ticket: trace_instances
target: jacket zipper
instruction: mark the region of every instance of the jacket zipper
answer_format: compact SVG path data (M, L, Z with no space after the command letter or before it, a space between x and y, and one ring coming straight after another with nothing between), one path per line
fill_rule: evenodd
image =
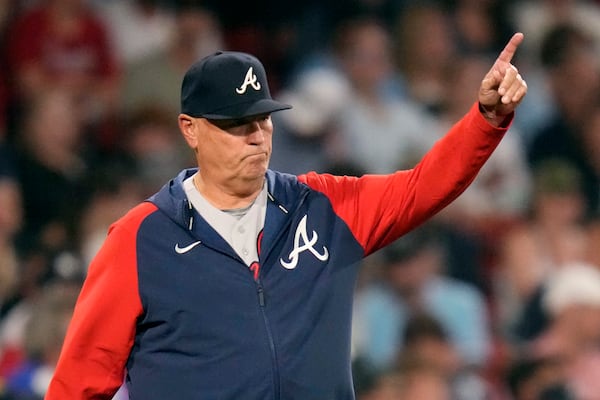
M266 314L265 308L266 304L265 297L264 288L259 278L256 282L257 284L257 290L258 300L264 323L267 334L268 341L271 352L271 359L273 367L273 379L274 399L280 399L280 376L279 372L278 363L277 353L273 336L268 318Z
M259 271L259 276L255 281L257 285L257 293L259 306L263 317L269 345L271 352L271 357L273 368L273 381L274 399L279 400L281 396L280 391L281 384L280 379L279 366L277 352L272 332L265 308L266 306L265 291L260 278L262 267ZM282 212L289 214L289 211L274 198L270 192L268 192L268 199L277 205ZM299 204L301 204L307 194L304 194ZM259 250L259 259L261 258L260 249ZM265 262L266 258L264 258Z
M279 400L281 396L280 391L280 385L281 387L278 363L277 352L271 328L265 309L266 304L264 288L260 279L260 269L258 279L253 279L257 285L257 293L258 301L266 331L271 354L273 378L273 382L274 400ZM193 215L193 206L186 198L184 201L184 220L187 216L188 231L192 231L194 222ZM277 205L280 210L286 214L290 214L290 211L288 210L272 196L270 192L268 194L268 199ZM299 208L308 194L306 190L300 197L296 209ZM281 238L282 232L280 232L275 241L279 240ZM244 264L243 260L238 257L233 257L237 260ZM214 249L217 251L222 252L220 250ZM249 268L248 272L252 272ZM267 259L265 256L265 263Z

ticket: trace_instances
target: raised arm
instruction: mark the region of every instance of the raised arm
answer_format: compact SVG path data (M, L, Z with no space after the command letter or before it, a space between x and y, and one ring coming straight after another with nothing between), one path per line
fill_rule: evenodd
M511 39L482 81L477 99L468 113L449 130L413 169L386 175L369 175L358 178L338 177L312 173L298 177L314 189L323 193L330 199L336 213L345 221L368 254L384 246L432 216L460 195L470 184L502 138L512 120L514 111L526 93L527 85L510 61L523 38L523 34L517 33Z

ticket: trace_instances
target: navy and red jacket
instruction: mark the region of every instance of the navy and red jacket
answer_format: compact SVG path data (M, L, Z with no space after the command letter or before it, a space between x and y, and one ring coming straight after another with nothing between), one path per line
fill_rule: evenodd
M258 240L260 268L256 276L218 233L190 206L181 183L197 170L184 170L152 197L112 225L105 243L89 268L46 399L110 399L122 383L124 372L131 400L175 399L318 400L354 399L350 365L350 348L352 301L359 261L407 232L447 205L467 187L508 128L494 128L482 117L476 105L433 148L414 169L383 175L368 175L360 178L311 173L297 177L268 170L266 177L269 197L264 228Z

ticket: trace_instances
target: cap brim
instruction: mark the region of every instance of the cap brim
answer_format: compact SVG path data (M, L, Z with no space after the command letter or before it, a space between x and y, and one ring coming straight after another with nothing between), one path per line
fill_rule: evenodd
M217 112L202 114L201 117L214 120L237 119L263 114L268 114L274 112L293 108L291 105L283 103L270 99L262 99L255 102L246 103L240 104L223 109L222 109Z

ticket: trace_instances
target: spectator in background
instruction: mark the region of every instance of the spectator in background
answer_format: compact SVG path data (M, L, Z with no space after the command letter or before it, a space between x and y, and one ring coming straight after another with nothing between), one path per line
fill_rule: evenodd
M181 81L184 74L191 64L206 55L223 48L222 33L218 19L212 12L193 2L185 2L176 9L174 30L164 51L154 52L127 67L120 96L120 106L124 114L137 113L141 108L154 107L163 108L173 115L179 112L179 100Z
M310 170L321 172L329 171L330 166L343 158L339 150L341 146L338 131L339 115L343 110L350 93L349 83L344 75L335 68L327 65L321 65L309 68L301 72L292 85L281 92L279 96L283 102L294 105L294 113L274 115L276 133L273 137L273 144L277 151L272 155L271 164L275 168L285 172L298 174Z
M355 19L343 22L337 31L335 53L340 70L349 81L351 89L344 106L338 116L338 129L340 134L337 142L341 149L341 156L343 160L355 163L368 173L388 173L400 167L411 167L418 161L413 155L419 143L418 137L425 132L438 130L436 123L418 105L386 91L394 80L392 57L389 34L379 21L369 18Z
M450 340L444 328L436 318L425 313L417 313L407 321L403 341L404 345L398 357L398 369L403 370L408 366L422 364L436 368L446 381L453 398L464 400L479 400L488 399L491 392L489 385L484 381L479 370L472 371L464 366L456 348ZM409 398L430 399L426 396L422 397L408 397Z
M87 266L99 249L106 236L111 224L125 213L133 204L137 204L145 198L144 191L134 172L128 167L122 168L121 164L114 164L110 167L106 167L93 177L96 184L90 199L82 213L78 227L79 237L79 249L83 261L83 265Z
M600 87L600 71L594 51L594 43L579 28L568 25L560 25L549 31L542 42L541 60L548 74L550 87L557 110L552 119L536 133L533 141L528 148L528 158L533 167L548 158L561 158L572 164L579 172L583 180L583 191L585 198L586 214L590 216L598 213L600 191L598 189L600 182L600 171L595 169L589 157L582 131L597 104Z
M599 267L587 264L567 264L551 275L545 287L542 301L545 309L550 316L551 323L536 340L530 343L528 351L535 357L551 357L561 360L565 372L566 384L573 393L575 399L595 400L600 399L600 351L599 347L600 339L600 272Z
M584 148L588 157L590 164L600 177L600 98L591 112L582 128L582 133L584 144ZM589 221L588 228L588 233L590 236L590 243L595 244L600 243L600 216L598 213ZM590 262L596 265L600 265L600 246L593 244L590 248Z
M499 0L449 0L444 2L448 5L447 9L452 19L452 24L456 34L456 40L461 52L486 56L493 57L496 49L501 47L503 42L509 37L514 30L509 17L507 3Z
M448 400L452 399L450 386L445 376L436 366L425 363L416 362L404 365L401 369L382 375L373 391L363 400L388 400L411 399L444 400Z
M17 183L13 178L0 175L0 318L4 315L11 306L19 283L19 266L15 243L16 236L21 226L23 213L22 206L22 201L20 189Z
M187 149L180 139L177 124L169 111L158 107L147 107L138 110L132 114L126 124L123 141L123 153L131 162L131 173L144 196L149 196L158 190L172 176L182 169L194 164L194 162Z
M476 368L485 366L491 345L486 304L481 294L472 286L444 276L445 260L434 225L422 227L397 241L383 250L384 275L381 281L370 284L358 293L355 310L357 337L363 339L356 344L356 354L366 357L377 368L384 369L392 367L404 344L402 339L408 322L415 313L428 313L440 322L450 341L457 351L460 367L472 366Z
M328 40L328 35L322 32L323 28L328 31L333 25L331 20L324 22L322 17L331 10L329 0L305 0L300 2L296 1L262 0L247 1L231 0L209 0L201 2L215 11L222 23L224 48L250 53L261 59L269 73L268 79L271 92L275 94L288 83L287 78L307 54L319 47ZM183 3L194 3L198 0L176 0ZM344 7L349 5L344 1Z
M591 104L588 115L582 125L581 130L582 144L586 157L587 161L598 177L600 177L600 93L595 102Z
M25 305L27 309L23 329L23 345L24 358L20 364L6 379L5 391L7 400L42 400L51 379L60 351L66 330L71 317L80 286L80 282L57 281L44 287L39 298L32 299Z
M546 320L539 309L540 289L548 275L566 263L586 260L590 244L583 223L585 208L581 190L581 176L571 165L560 160L547 160L536 167L533 176L533 194L529 218L516 225L504 235L497 273L494 280L496 284L495 302L498 307L499 324L511 340L529 338L536 335L544 324Z
M70 262L63 264L65 251L71 252L77 249L77 220L87 200L87 189L84 185L94 183L86 180L89 166L84 154L83 142L85 131L79 114L75 112L75 100L69 92L42 92L31 105L24 116L21 129L18 133L19 142L16 166L17 177L22 189L24 214L24 224L18 239L19 250L23 257L23 269L22 295L28 296L37 290L40 284L56 275L70 277L82 272L72 268L77 265Z
M127 66L155 54L166 50L175 29L175 18L170 10L158 0L94 0L94 4L107 29L115 50L115 54L123 65Z
M586 0L528 0L510 2L510 19L516 24L516 29L524 33L528 39L528 43L524 47L523 56L539 54L544 41L544 36L555 27L561 25L575 26L595 42L595 54L599 56L600 36L600 26L598 22L600 18L600 8L597 2Z
M81 116L87 125L97 128L97 144L103 148L111 147L115 138L110 130L108 122L113 114L119 80L119 68L109 41L106 29L99 17L83 0L48 0L18 15L9 32L8 39L8 62L15 84L14 90L22 105L26 106L46 92L57 90L69 91L76 99L77 108L72 109Z
M406 7L399 15L395 27L395 32L393 40L395 44L395 64L407 87L407 93L409 98L425 107L427 111L435 115L439 112L445 89L445 72L449 63L456 51L456 41L451 28L451 19L440 4L433 2L422 3L416 2Z
M273 155L272 165L281 170L296 173L308 170L328 172L339 167L361 173L388 170L396 168L403 158L395 151L417 131L415 120L427 118L411 117L413 113L424 114L413 104L401 100L402 90L392 68L390 36L381 14L391 19L389 2L375 4L358 0L341 6L332 2L320 4L321 18L328 18L332 35L320 51L301 58L292 82L280 92L279 97L294 106L296 112L274 116L277 120L277 133L273 139L278 152ZM361 132L365 124L375 123L376 130L381 138L365 137ZM397 125L392 135L390 125L396 123L407 131L397 136Z
M512 400L575 400L567 387L565 376L563 369L562 360L550 357L537 357L519 356L509 367L506 376L506 385Z

